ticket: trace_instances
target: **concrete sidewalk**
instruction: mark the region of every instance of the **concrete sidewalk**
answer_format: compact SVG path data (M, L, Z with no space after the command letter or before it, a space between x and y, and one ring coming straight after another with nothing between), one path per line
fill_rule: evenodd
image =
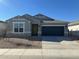
M68 59L74 59L72 58L77 59L79 59L79 49L0 49L0 59L62 59L60 58L64 59L68 58L66 59L70 58Z

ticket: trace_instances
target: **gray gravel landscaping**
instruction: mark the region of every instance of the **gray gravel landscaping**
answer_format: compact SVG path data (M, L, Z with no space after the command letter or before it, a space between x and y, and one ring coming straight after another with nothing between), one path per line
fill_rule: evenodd
M41 41L33 41L35 40L31 41L27 39L17 38L6 38L2 39L4 38L0 39L0 48L38 48L36 49L41 48L42 48L42 46Z

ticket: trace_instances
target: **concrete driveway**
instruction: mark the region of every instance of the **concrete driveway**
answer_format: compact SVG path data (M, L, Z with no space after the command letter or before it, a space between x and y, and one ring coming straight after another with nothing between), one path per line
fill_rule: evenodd
M61 45L60 42L54 42L46 41L42 41L42 48L45 49L59 49L63 47Z
M76 41L66 41L56 42L46 41L42 41L42 48L45 49L79 49L79 43Z

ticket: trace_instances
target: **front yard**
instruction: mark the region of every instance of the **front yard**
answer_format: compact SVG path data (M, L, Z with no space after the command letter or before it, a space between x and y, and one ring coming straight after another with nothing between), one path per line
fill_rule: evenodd
M19 49L23 49L24 47L25 49L42 49L43 47L44 49L66 49L66 48L78 48L79 49L79 40L71 40L71 41L66 41L66 40L60 41L60 42L54 42L54 41L44 41L45 40L41 41L41 40L34 40L33 38L32 40L24 39L24 38L0 38L0 48L17 48L18 49L19 48ZM57 37L55 38L54 37L50 38L51 39L53 40L55 39L56 40L56 39L59 39L59 37L58 38ZM47 40L46 38L42 38ZM63 38L60 38L60 39L63 39ZM48 38L49 39L49 38Z
M21 38L3 38L5 39L1 38L0 41L0 48L34 48L39 49L37 48L42 48L42 44L41 41L36 41L32 40L34 41L30 40Z

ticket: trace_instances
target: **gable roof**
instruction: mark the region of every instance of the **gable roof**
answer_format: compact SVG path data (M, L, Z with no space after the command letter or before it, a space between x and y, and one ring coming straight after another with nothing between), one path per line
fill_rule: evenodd
M29 18L24 15L22 16L18 15L18 16L13 17L5 21L9 21L15 18L21 18L29 20Z
M70 26L77 25L79 24L79 19L78 21L74 21L69 23L68 25Z
M59 23L67 23L68 24L70 22L59 20L54 20L54 22Z
M25 14L21 16L28 17L32 17L32 16L28 14Z
M15 18L21 18L31 21L53 21L53 23L67 23L69 22L58 20L56 20L49 17L42 14L38 14L34 16L32 16L28 14L25 14L21 16L20 15L13 17L5 21L10 21Z
M39 14L34 15L36 16L32 16L41 20L50 20L54 21L55 20L49 17L39 13Z
M7 22L1 21L0 22L1 23L5 23Z
M21 16L19 15L12 17L5 21L9 21L15 18L17 18Z
M26 19L31 21L32 19L31 20L32 16L28 14L23 14L25 15L20 16Z

